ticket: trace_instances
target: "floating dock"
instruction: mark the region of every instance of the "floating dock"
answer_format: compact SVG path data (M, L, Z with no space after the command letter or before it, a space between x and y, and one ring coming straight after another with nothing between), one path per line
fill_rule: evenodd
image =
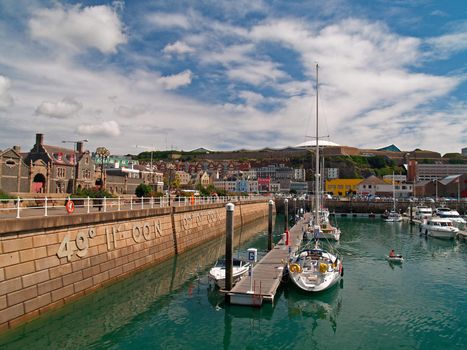
M231 291L224 291L230 296L230 304L254 306L260 306L265 302L273 303L275 295L280 284L287 261L290 253L296 251L302 242L304 232L309 221L310 215L306 214L304 218L297 222L289 231L289 245L285 245L284 238L253 267L253 281L251 281L249 275L245 277L236 284Z

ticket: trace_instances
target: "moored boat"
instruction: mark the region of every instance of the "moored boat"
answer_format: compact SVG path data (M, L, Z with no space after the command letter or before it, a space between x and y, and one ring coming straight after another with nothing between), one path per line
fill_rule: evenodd
M299 250L290 257L288 266L289 276L295 285L301 289L308 292L319 292L330 288L338 282L343 274L343 267L341 258L338 255L324 249L319 246L319 239L320 235L334 234L338 231L337 241L340 235L340 230L330 225L327 215L320 214L319 168L319 158L318 111L318 65L316 65L316 151L315 156L316 160L315 175L315 210L313 224L313 237L315 240L314 248L311 249L306 247Z
M226 263L224 259L218 261L214 267L210 269L208 277L210 281L212 279L219 288L225 288L226 268ZM234 283L238 282L241 278L247 274L250 267L250 262L239 259L233 258L233 271L232 278Z
M391 210L390 212L385 215L383 215L383 220L386 222L398 222L402 221L402 216L398 212Z
M459 212L455 210L444 207L440 208L437 208L436 213L440 218L444 218L448 219L452 222L455 227L461 228L465 226L466 222L466 220L460 216Z
M444 239L454 239L458 233L459 229L453 225L450 219L432 217L425 222L420 226L421 234L425 234L427 236L439 238Z
M298 251L292 258L288 265L289 276L295 285L301 289L308 292L320 292L332 287L338 282L343 274L343 265L341 259L337 256L319 247L318 242L316 242L314 249L303 249Z

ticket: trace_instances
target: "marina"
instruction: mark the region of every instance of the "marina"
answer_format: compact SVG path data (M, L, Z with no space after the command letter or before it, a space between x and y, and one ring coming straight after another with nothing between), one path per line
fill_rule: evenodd
M222 293L208 282L208 271L222 254L225 243L222 238L189 251L110 286L1 336L0 345L5 349L48 348L127 349L140 348L163 349L177 348L204 349L208 342L212 348L297 348L305 346L312 349L346 348L350 349L367 348L463 349L467 341L467 305L463 297L467 291L464 278L457 278L466 271L467 243L454 240L448 241L419 236L417 228L404 222L392 226L378 220L361 218L341 218L338 223L343 232L339 245L345 261L346 272L342 282L323 294L305 294L289 283L280 285L273 304L266 303L260 309L226 304ZM267 254L267 230L258 226L256 236L241 244L235 251L235 256L246 257L247 248L256 247L260 258ZM393 264L384 258L392 247L405 258L404 264ZM279 216L273 228L276 245L284 229L283 217Z

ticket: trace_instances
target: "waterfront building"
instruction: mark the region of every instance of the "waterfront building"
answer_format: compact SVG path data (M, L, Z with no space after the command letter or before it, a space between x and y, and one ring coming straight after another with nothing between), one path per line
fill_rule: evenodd
M353 194L357 193L358 189L358 185L364 180L362 179L328 179L325 183L325 192L334 196L348 196L349 194Z
M361 181L357 186L357 194L362 195L375 195L383 192L382 189L385 189L388 184L385 181L373 175ZM391 188L391 192L392 194L392 190Z
M95 186L94 177L95 164L89 151L83 150L83 142L76 142L76 150L43 144L44 138L43 134L36 134L36 142L34 146L28 154L25 161L30 167L30 188L33 193L72 193L81 188L90 188Z
M271 180L269 177L265 178L258 177L257 182L258 180L258 191L261 192L270 192L271 190L270 186L271 182Z
M30 167L25 163L21 154L19 145L0 152L0 190L7 193L25 193L30 192Z
M467 198L467 173L461 174L448 176L439 180L428 180L417 182L414 186L414 196L421 197L446 198L457 199L458 197L463 198Z
M422 181L428 181L432 180L441 179L447 176L467 173L467 162L462 164L453 164L449 163L445 160L434 163L426 164L428 163L420 163L415 160L410 160L408 166L408 180L417 182Z

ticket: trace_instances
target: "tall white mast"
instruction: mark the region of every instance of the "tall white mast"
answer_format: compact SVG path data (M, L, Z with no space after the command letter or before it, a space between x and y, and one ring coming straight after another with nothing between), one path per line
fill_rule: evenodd
M319 184L320 183L319 176L319 145L318 122L318 69L319 67L317 63L316 65L316 146L315 159L316 157L315 164L316 167L315 172L315 215L316 225L319 225Z

